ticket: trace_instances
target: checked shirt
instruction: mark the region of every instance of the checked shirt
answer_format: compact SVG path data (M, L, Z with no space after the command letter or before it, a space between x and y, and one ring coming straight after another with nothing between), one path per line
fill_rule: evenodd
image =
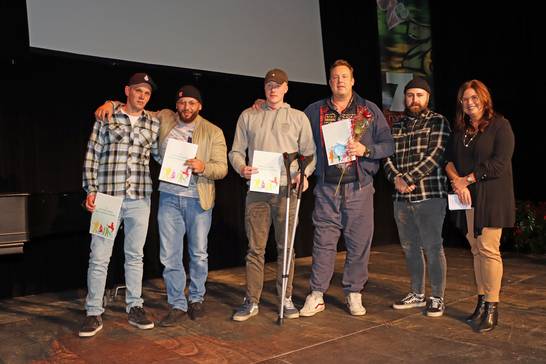
M450 133L450 128L447 119L438 113L426 110L416 117L406 115L392 125L392 134L395 145L395 155L385 159L384 170L389 181L394 182L395 176L400 175L408 185L416 184L414 192L402 194L395 190L393 196L394 200L416 202L434 198L443 198L447 197L446 183L447 179L443 168L444 153Z

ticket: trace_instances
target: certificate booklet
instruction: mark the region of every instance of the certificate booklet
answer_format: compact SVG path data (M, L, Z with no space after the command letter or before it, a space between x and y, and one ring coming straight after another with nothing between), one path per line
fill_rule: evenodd
M283 158L281 153L268 152L255 150L253 155L252 166L253 167L258 169L258 173L252 174L250 182L250 191L278 194L279 190L281 171L283 164Z
M188 187L189 185L192 174L191 168L184 163L189 159L195 158L198 149L198 145L174 139L169 139L166 149L159 177L160 180Z
M460 200L457 194L448 194L448 206L449 210L463 210L472 209L471 204L463 204Z
M352 136L352 124L350 119L339 120L322 126L322 132L329 166L332 165L349 162L355 160L355 156L349 157L347 149L347 145Z
M114 240L118 230L118 224L121 206L123 201L123 197L112 196L97 192L95 200L95 209L92 214L90 228L90 233L107 239Z

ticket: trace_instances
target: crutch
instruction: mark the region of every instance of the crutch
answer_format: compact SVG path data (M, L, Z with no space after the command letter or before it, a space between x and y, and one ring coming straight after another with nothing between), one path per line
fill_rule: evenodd
M313 155L308 156L304 156L297 153L293 153L289 154L285 152L283 155L287 174L287 196L285 220L285 241L283 251L283 262L282 285L281 301L278 322L279 326L283 324L284 316L284 299L285 299L291 261L296 229L298 221L298 216L303 189L304 181L304 175L306 167L313 160ZM292 232L290 242L290 247L288 247L289 215L290 204L291 182L290 166L294 159L297 158L300 177L297 193L297 201Z

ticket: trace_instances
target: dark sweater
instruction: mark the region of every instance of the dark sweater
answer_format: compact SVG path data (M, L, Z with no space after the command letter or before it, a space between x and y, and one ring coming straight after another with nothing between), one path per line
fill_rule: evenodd
M447 147L446 160L453 162L458 173L463 176L473 172L478 182L470 186L472 201L475 211L474 217L475 235L480 235L483 227L513 227L515 222L515 202L511 160L515 145L514 135L508 120L499 115L495 115L489 126L484 131L479 133L466 147L463 145L464 131L458 131L453 134ZM463 232L467 232L466 219L462 216L456 220L457 225Z

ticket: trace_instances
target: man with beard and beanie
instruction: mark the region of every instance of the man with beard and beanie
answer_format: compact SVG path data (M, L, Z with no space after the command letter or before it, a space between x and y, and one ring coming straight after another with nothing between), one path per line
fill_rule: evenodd
M184 85L176 94L176 113L168 109L162 110L156 114L160 122L159 142L161 158L163 158L169 139L178 140L194 143L198 145L196 158L185 161L193 173L188 187L161 181L159 185L160 197L159 202L158 221L160 237L160 259L165 268L163 274L169 303L171 308L167 315L158 324L165 327L178 325L186 318L186 311L193 321L204 315L203 303L208 272L208 234L210 229L215 196L215 181L224 178L227 173L227 149L224 135L221 129L199 115L202 108L202 98L199 90L191 85ZM184 292L186 284L186 274L183 264L183 246L185 233L188 238L189 268L190 281L189 290L189 305ZM107 102L96 111L97 117L102 118L111 112L111 102Z
M423 78L414 78L405 87L405 115L393 124L392 133L395 144L395 154L385 160L384 167L388 180L394 183L395 190L393 194L394 215L398 230L401 245L404 252L411 282L411 291L403 298L392 305L393 309L405 309L426 306L426 315L432 317L442 316L445 309L444 296L446 277L446 261L443 247L442 230L446 210L447 180L443 166L444 153L450 133L449 123L445 117L428 109L431 91L428 83ZM430 283L432 292L427 304L425 297L425 254L428 267Z

